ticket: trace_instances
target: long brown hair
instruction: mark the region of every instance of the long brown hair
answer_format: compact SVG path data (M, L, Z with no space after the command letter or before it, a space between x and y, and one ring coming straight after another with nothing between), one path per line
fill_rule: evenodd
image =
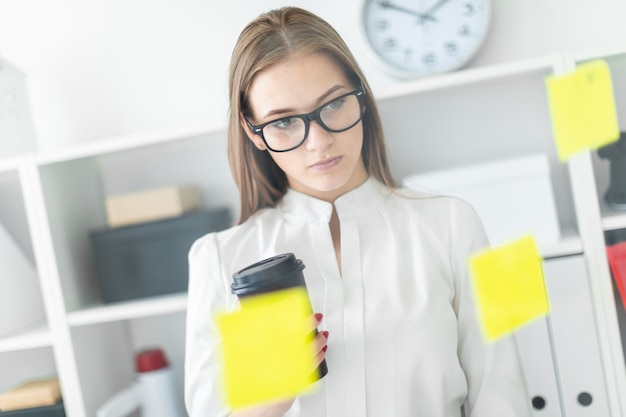
M365 113L362 121L364 134L362 157L367 173L392 189L398 187L389 170L380 117L369 86L355 59L340 35L323 19L303 9L292 7L285 7L261 15L247 25L241 33L232 54L229 78L230 107L228 137L228 152L230 167L239 190L241 206L239 223L243 222L261 208L274 206L287 191L288 183L285 173L275 164L268 151L261 151L255 147L240 124L240 114L249 114L248 91L256 74L296 54L324 53L334 59L344 70L348 78L356 85L361 81L365 91Z

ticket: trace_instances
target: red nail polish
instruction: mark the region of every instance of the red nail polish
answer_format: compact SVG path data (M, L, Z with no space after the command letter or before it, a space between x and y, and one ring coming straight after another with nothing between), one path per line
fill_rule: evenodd
M325 338L328 339L329 333L328 331L323 331L322 333Z
M320 313L316 313L314 316L317 321L320 322L322 321L323 315Z
M328 347L326 344L322 349L323 352L326 352Z

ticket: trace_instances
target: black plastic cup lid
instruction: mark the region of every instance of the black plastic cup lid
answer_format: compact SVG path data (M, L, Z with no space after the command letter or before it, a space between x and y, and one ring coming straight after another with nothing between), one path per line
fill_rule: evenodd
M248 266L241 270L233 274L233 282L231 286L232 293L237 295L251 293L260 290L272 287L286 278L303 270L304 266L303 262L295 257L294 253L285 253L265 259Z

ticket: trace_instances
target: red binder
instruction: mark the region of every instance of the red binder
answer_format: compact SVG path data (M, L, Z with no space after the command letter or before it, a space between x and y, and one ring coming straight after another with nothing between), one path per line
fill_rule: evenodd
M626 242L622 242L617 244L606 247L610 267L612 271L614 279L618 288L623 305L626 311Z

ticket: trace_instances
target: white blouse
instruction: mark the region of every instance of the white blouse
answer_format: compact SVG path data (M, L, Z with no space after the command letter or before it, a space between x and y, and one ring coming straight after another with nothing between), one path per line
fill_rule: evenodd
M391 191L371 178L359 187L336 200L335 205L340 220L341 240L341 270L337 263L329 228L333 205L290 189L276 207L262 210L244 223L224 231L207 235L195 242L189 253L190 270L185 369L185 398L190 417L216 417L230 414L220 391L219 337L213 313L236 309L236 297L229 292L233 273L260 260L277 254L290 252L303 261L305 277L314 312L323 312L324 320L318 328L329 331L326 359L329 371L311 393L299 397L288 414L306 417L459 417L463 405L466 417L528 417L532 415L519 360L513 339L509 337L492 344L486 344L478 325L472 291L467 274L468 256L488 244L480 221L471 207L458 199L421 195L409 190Z

